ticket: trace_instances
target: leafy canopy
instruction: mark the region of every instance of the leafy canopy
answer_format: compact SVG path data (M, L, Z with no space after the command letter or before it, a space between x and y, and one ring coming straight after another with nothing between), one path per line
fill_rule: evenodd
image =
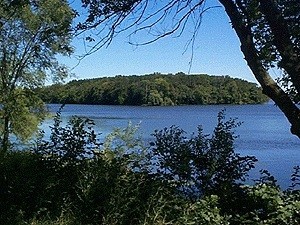
M9 1L5 0L0 3L0 94L1 92L0 103L2 106L0 114L1 125L0 129L2 142L2 147L6 152L8 144L9 134L13 133L18 137L22 139L28 138L36 128L38 124L42 119L43 103L35 94L32 90L37 87L43 85L47 78L51 76L54 81L60 80L67 76L67 70L65 66L59 64L56 58L57 54L68 55L73 52L70 44L72 36L71 33L71 24L74 17L73 11L65 0L47 0Z

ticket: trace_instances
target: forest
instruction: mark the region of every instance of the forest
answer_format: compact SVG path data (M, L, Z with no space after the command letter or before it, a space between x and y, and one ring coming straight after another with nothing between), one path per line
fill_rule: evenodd
M38 89L38 93L42 100L48 103L83 104L118 105L148 105L152 106L169 105L191 105L214 104L259 104L267 101L268 99L257 86L255 83L251 83L244 80L227 76L210 76L205 74L195 75L187 75L181 72L174 74L164 74L156 73L140 76L123 76L109 77L81 80L75 80L65 84L56 84Z

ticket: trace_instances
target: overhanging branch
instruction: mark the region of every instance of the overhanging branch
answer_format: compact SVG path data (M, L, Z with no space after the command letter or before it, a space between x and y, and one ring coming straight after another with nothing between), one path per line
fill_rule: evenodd
M264 14L267 21L272 31L274 38L274 43L278 50L282 59L280 64L290 76L294 86L300 95L300 58L291 39L291 33L289 32L289 28L284 19L281 13L274 3L274 0L260 0L260 11Z
M262 87L264 93L271 98L285 115L289 121L291 125L291 132L300 138L300 110L293 102L289 97L277 84L272 78L267 71L263 66L260 60L254 43L252 34L251 29L249 25L245 24L243 18L234 2L230 0L218 0L224 7L232 23L233 27L236 32L241 44L241 49L244 55L248 65L252 71L255 77Z

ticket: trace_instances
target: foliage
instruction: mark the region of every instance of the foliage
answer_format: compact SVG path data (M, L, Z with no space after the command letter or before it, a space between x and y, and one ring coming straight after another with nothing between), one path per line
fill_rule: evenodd
M247 174L250 169L254 168L254 163L257 161L255 157L247 156L241 156L234 152L234 132L232 131L236 126L235 120L231 120L224 122L224 112L220 112L218 116L218 122L211 138L204 134L201 127L198 128L198 134L190 138L184 137L184 131L176 127L172 127L161 131L156 131L155 135L155 140L152 144L153 146L151 150L155 164L157 174L169 182L172 182L185 193L188 197L193 198L217 191L219 193L226 192L228 188L234 187L236 181L244 181Z
M100 144L97 139L97 135L93 129L94 122L86 118L82 118L74 117L69 120L65 127L61 126L61 116L60 118L62 106L54 118L54 124L51 128L51 133L49 142L42 139L43 135L39 137L37 145L36 153L42 156L47 160L57 160L60 165L67 164L65 165L75 164L80 162L84 159L92 157L92 155L99 151Z
M104 78L85 80L72 81L65 85L54 85L43 88L38 91L41 98L48 103L58 103L120 105L172 105L195 104L250 104L261 103L267 101L266 97L262 95L261 91L255 84L239 79L234 79L227 76L187 75L182 73L178 73L174 75L165 75L156 73L151 75L139 76L119 76L111 78Z
M299 67L300 63L299 38L299 31L298 26L294 26L299 23L299 13L300 5L298 1L294 1L252 0L234 1L218 0L224 6L240 41L241 45L241 49L249 66L257 80L261 84L263 92L273 100L289 121L291 125L291 133L300 137L300 119L299 121L300 110L297 104L297 93L300 93L300 88ZM269 72L269 68L275 66L285 74L281 84L276 83Z
M250 186L245 188L248 206L248 211L242 215L238 215L235 219L235 223L238 224L243 221L247 224L299 224L300 220L300 201L299 190L290 190L282 191L276 183L276 181L272 175L267 171L263 170L261 173L261 177L254 186Z
M229 218L231 217L222 215L221 214L218 201L218 196L214 195L209 195L201 199L194 203L190 204L188 204L178 222L178 224L197 224L218 225L222 225L229 224Z
M1 30L0 35L0 75L1 79L0 90L1 95L0 100L1 107L0 114L1 125L0 129L2 150L6 152L9 142L9 135L12 133L25 141L36 129L43 117L43 103L40 99L32 90L43 85L47 77L51 77L55 80L60 80L67 75L66 68L58 63L56 56L58 54L69 55L72 51L70 44L71 39L70 28L74 16L73 12L65 0L18 1L5 1L0 2L0 26Z
M258 55L266 68L275 67L282 71L282 76L278 78L279 83L287 90L287 92L294 102L299 103L299 94L296 87L298 82L294 79L290 67L297 65L299 59L300 49L300 33L299 24L300 16L299 18L300 3L297 1L291 1L283 0L277 1L275 6L276 12L281 15L276 15L277 19L278 27L276 28L272 25L272 21L270 20L266 10L259 7L260 2L256 0L254 1L243 1L244 18L250 23L254 25L251 26L256 47L258 50ZM284 25L284 29L281 33L282 37L278 37L277 29L282 29L281 25ZM278 42L278 38L282 39L282 43ZM288 56L291 52L295 56ZM286 43L286 38L291 39ZM265 7L266 5L261 6Z
M43 191L47 189L43 178L49 176L43 168L42 163L37 155L32 154L28 152L12 152L3 157L0 164L1 177L0 181L1 191L0 199L1 197L0 206L1 212L0 219L2 224L18 224L19 220L24 218L28 218L30 213L38 211L37 205L39 204L39 198Z
M136 134L137 127L130 125L124 129L117 129L107 136L103 144L99 143L98 136L94 133L91 121L80 118L72 118L66 125L62 126L59 111L55 117L50 140L39 141L33 151L8 152L0 161L0 184L1 188L0 203L0 221L4 224L27 224L38 225L59 224L63 225L96 224L127 224L131 225L174 224L285 224L297 225L300 221L300 192L296 188L300 169L296 167L292 178L294 182L290 189L283 191L277 186L275 178L266 171L262 171L262 175L253 186L246 186L238 181L245 177L255 161L253 157L242 157L233 152L234 134L232 130L237 125L234 120L224 121L224 115L221 111L218 117L218 123L212 136L200 134L187 138L183 136L183 131L175 127L156 132L154 144L147 147ZM196 194L196 188L192 195L188 195L185 188L189 182L199 182L197 188L203 192ZM161 167L156 170L158 163Z
M8 110L11 120L9 126L10 132L14 134L23 141L28 140L32 135L33 131L37 131L37 127L44 118L45 114L44 104L40 98L30 90L26 89L18 89L13 92L14 98L5 104L5 108L2 110L0 110L0 120L4 125L5 121L5 117L7 116L7 112ZM5 132L4 126L0 126L0 131L2 135L2 140ZM26 121L26 126L24 125L24 121Z

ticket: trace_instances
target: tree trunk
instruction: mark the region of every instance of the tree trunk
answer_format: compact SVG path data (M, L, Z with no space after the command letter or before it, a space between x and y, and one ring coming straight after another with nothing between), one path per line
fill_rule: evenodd
M236 4L231 0L218 0L224 7L226 12L230 19L232 23L233 28L236 32L241 44L241 50L244 55L248 65L252 71L255 77L260 84L263 90L263 93L270 97L285 115L291 125L291 133L299 137L300 139L300 109L296 106L288 95L288 94L283 91L272 78L264 67L258 56L258 53L255 47L252 34L251 29L248 24L245 23L242 16L239 11Z
M9 142L9 117L6 113L4 116L3 132L2 143L2 155L8 152Z

